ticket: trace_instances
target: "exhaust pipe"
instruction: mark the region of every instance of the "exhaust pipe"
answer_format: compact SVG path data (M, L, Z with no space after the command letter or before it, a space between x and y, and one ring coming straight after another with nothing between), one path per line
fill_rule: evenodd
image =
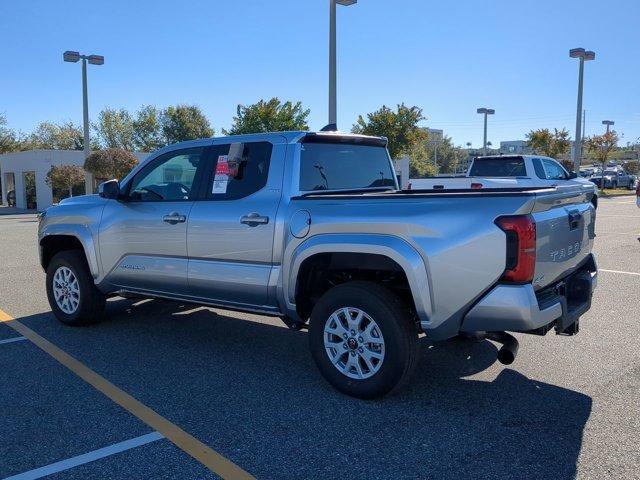
M495 341L502 344L502 347L498 350L497 358L499 362L505 365L511 365L515 360L519 346L518 340L511 335L505 332L486 332L483 336L487 339Z

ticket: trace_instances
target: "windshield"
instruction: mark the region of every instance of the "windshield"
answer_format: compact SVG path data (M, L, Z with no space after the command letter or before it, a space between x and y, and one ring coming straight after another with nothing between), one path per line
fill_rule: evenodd
M303 143L300 164L300 191L337 190L388 187L396 188L394 173L386 149L380 146L321 143Z
M487 177L523 177L527 175L523 157L499 157L497 158L475 158L468 176Z

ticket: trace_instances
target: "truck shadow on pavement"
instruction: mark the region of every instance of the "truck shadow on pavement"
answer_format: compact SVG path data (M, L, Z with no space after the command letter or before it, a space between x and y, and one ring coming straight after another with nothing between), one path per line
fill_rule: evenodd
M20 320L135 397L259 478L575 478L583 430L591 412L591 398L578 392L529 379L512 369L503 368L492 382L464 378L489 368L496 360L496 347L488 341L476 342L457 340L433 344L421 339L422 357L412 382L398 394L374 401L356 400L336 392L319 375L308 351L306 333L234 317L234 313L217 314L206 309L162 301L148 301L134 305L129 301L110 302L110 320L85 328L62 327L51 315L37 315Z

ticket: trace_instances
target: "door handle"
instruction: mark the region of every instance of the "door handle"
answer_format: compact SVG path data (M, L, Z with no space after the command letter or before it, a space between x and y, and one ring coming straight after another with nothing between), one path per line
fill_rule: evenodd
M269 220L269 216L262 216L255 212L247 215L242 216L240 219L240 223L248 225L254 227L260 225L268 224Z
M187 220L185 215L181 215L177 212L173 212L169 214L164 216L163 217L163 222L165 222L174 225L178 223L183 223Z

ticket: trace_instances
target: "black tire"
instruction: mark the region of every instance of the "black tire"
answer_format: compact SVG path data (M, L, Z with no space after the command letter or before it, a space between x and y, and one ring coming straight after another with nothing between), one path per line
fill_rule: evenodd
M95 323L103 319L105 312L106 296L97 289L89 270L84 253L76 250L63 251L55 255L48 265L46 280L46 287L48 300L53 313L59 321L67 325L77 326ZM55 273L61 267L66 267L72 271L78 281L79 289L79 302L76 310L72 313L65 313L58 305L53 294L53 281Z
M355 281L337 286L325 293L312 310L309 332L310 349L315 362L324 378L338 390L353 397L368 399L379 397L401 388L413 374L418 358L417 327L411 320L408 310L401 300L389 290L373 282ZM332 314L342 307L350 307L362 310L376 322L384 339L385 349L384 358L378 370L369 378L355 379L348 376L333 365L325 348L324 341L324 333L325 325ZM349 353L345 353L347 361Z

